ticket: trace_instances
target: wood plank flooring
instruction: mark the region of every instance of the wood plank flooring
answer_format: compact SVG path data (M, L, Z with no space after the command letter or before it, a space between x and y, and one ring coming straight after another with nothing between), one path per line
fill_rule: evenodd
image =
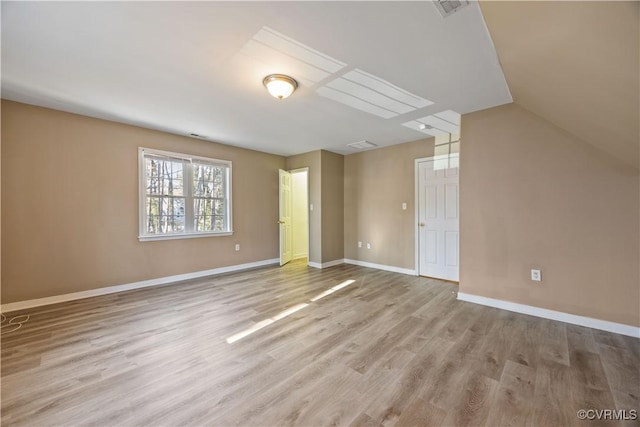
M640 410L640 340L455 300L457 287L450 283L347 265L318 270L296 261L281 268L273 267L228 274L174 285L109 295L11 313L8 318L27 313L30 319L17 330L1 335L1 426L192 426L197 425L294 426L370 426L465 425L484 426L638 425L638 420L580 421L575 414L580 409ZM356 282L315 301L310 299L350 278ZM255 326L267 325L230 345L225 339ZM281 313L300 304L309 304L286 316Z

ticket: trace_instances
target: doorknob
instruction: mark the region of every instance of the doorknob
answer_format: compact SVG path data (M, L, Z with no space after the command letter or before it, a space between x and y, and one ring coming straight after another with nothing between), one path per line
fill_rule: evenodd
M278 219L277 224L284 224L285 222L286 221L279 220Z
M421 222L417 224L421 227L424 227L425 225L425 223L423 222Z

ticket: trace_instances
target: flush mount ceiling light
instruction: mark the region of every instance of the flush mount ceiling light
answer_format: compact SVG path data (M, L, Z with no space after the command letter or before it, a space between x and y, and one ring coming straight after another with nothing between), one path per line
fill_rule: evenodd
M298 86L297 82L292 78L288 76L280 74L272 74L267 76L263 79L263 83L271 95L279 99L283 99L288 97L295 91Z

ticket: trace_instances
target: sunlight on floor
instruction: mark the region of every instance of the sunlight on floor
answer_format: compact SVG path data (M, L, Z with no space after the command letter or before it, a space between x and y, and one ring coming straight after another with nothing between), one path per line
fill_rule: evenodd
M231 336L226 339L227 343L231 344L235 342L280 320L308 306L310 303L301 303L289 308L270 318L261 321L249 328ZM310 300L311 303L319 300L322 298L348 286L355 282L355 280L347 280L323 292Z

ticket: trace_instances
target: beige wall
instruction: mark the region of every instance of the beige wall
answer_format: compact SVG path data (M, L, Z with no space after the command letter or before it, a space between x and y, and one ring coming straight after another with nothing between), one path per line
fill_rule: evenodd
M481 1L480 6L515 103L626 162L638 168L640 158L638 149L640 104L638 95L640 67L640 2L633 1Z
M286 159L286 169L290 170L308 167L309 171L308 177L309 183L308 203L313 206L313 211L309 211L309 254L308 258L309 262L321 263L322 259L321 198L321 151L312 152L291 156Z
M409 269L414 269L414 159L433 155L433 138L345 156L320 151L284 158L277 156L2 100L2 151L1 174L2 214L2 303L8 303L278 257L278 169L309 167L309 202L315 206L309 217L311 235L309 260L318 264L343 257ZM514 104L463 116L461 159L461 292L479 295L632 325L640 325L640 271L640 181L638 170L621 162ZM140 146L233 160L234 236L147 242L138 242L137 150ZM529 281L529 269L542 268L542 283ZM242 251L234 252L234 244L240 242ZM366 245L357 249L358 239Z
M638 171L518 106L512 104L463 116L461 142L461 254L460 291L468 293L636 326L640 325L639 220L640 181ZM530 268L541 268L543 282L530 282Z
M2 257L1 251L2 247L2 236L1 232L2 226L1 216L2 208L2 199L1 194L2 182L1 178L2 174L2 153L1 140L2 142L1 133L2 125L0 119L0 299L1 301L2 279L2 268L1 270L2 261L1 263ZM0 117L2 117L1 111L2 106L0 102Z
M343 243L344 239L343 226L344 207L343 202L344 156L323 150L310 152L286 158L286 164L287 170L292 170L307 167L309 168L309 204L313 206L313 211L309 210L309 262L320 264L343 258Z
M62 112L2 100L2 247L2 303L19 301L256 261L278 258L278 169L286 166L282 157ZM233 221L235 232L233 236L142 242L138 242L138 146L233 160ZM241 251L234 252L235 243L241 244Z
M433 138L416 141L349 155L344 159L344 254L345 258L410 269L415 269L414 244L415 240L414 211L415 188L414 181L414 159L432 156L434 148ZM401 210L402 202L407 202L407 210ZM356 247L358 240L363 242L363 248ZM366 249L366 242L371 242L372 249Z
M582 139L632 165L639 166L640 110L639 82L640 66L640 1L480 1L480 7L515 103Z
M322 262L324 263L344 258L344 192L344 156L334 153L322 150L321 153L321 181L322 203Z

